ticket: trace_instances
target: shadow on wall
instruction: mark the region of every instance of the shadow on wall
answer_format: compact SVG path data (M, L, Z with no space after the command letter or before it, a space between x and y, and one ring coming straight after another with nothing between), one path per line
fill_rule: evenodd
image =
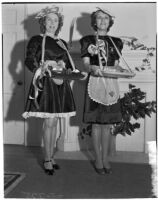
M12 94L13 94L10 100L8 107L8 111L6 115L5 121L24 121L22 114L24 112L24 108L28 93L30 85L33 75L25 66L24 63L24 57L26 50L27 44L30 39L33 35L35 35L39 34L39 26L37 20L35 19L35 15L30 15L29 17L22 22L24 29L26 33L26 38L28 38L28 40L24 40L20 41L17 42L12 50L11 55L10 63L8 67L8 70L11 76L14 83L16 83L13 89L12 90ZM42 139L42 122L41 124L42 119L39 119L31 118L26 120L26 124L25 129L27 126L27 137L26 141L28 145L41 145ZM18 71L18 64L20 63L22 67L22 71Z
M87 125L82 122L83 117L84 103L84 98L87 81L85 80L83 81L74 81L72 89L76 105L76 112L77 112L76 116L70 119L70 125L73 126L78 126L79 128L79 134L82 130L82 129ZM89 35L93 34L90 21L90 14L88 13L81 13L81 17L77 18L76 24L76 28L79 33L81 36L81 38L87 35ZM81 56L80 47L81 49L80 45L79 40L74 40L76 41L72 41L72 48L70 49L70 53L75 63L76 68L80 70L81 71L85 71L85 70ZM84 140L79 137L78 136L79 141L80 149L90 149L92 145L89 136L88 136L84 138ZM70 28L70 36L72 31Z
M86 35L92 34L93 32L92 28L91 27L91 21L90 14L88 13L81 13L81 15L78 19L77 17L76 26L77 31L81 34L82 37Z
M93 29L91 27L91 21L90 14L88 13L81 13L81 16L77 18L76 23L76 30L79 34L80 36L81 34L81 38L87 35L89 35L93 34ZM69 45L71 46L70 52L74 53L75 52L80 54L80 45L79 40L73 40L73 37L72 39L74 32L73 34L74 30L73 27L70 27L69 42L73 42Z

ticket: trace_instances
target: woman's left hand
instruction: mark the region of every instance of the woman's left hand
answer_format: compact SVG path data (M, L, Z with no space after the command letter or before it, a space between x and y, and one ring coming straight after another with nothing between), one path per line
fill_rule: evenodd
M118 65L116 66L115 66L117 70L119 70L121 72L127 71L125 69Z

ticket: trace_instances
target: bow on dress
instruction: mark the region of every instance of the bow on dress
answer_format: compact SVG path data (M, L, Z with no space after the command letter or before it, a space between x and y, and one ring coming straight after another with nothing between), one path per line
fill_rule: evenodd
M98 40L97 45L91 44L90 46L89 44L88 51L93 57L93 55L97 55L100 54L100 55L106 64L107 62L107 55L105 49L105 42L102 40Z

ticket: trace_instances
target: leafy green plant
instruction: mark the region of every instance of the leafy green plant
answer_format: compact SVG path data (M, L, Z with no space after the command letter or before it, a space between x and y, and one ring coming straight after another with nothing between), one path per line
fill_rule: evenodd
M126 94L125 92L124 96L120 99L121 105L122 119L120 123L114 125L113 134L115 135L120 134L124 136L127 134L130 135L136 130L134 129L139 129L140 127L140 123L136 122L131 122L135 120L137 120L136 121L141 118L145 118L147 116L151 117L152 112L153 113L156 113L156 101L152 101L144 102L145 96L145 92L141 91L140 88L135 88L137 87L129 83L129 90ZM84 128L83 128L82 132L79 135L81 136L82 140L86 134L87 135L91 136L91 132L92 126L91 124Z

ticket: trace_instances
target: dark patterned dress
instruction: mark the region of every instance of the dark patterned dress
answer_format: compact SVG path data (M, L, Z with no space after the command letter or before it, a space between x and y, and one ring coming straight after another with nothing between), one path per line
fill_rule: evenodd
M104 105L96 102L91 99L88 93L88 85L89 79L88 77L87 84L85 94L85 100L83 118L83 122L85 123L108 124L112 124L120 122L122 117L121 112L121 108L120 102L119 98L118 100L115 104L109 105ZM90 59L90 64L93 65L99 65L98 55L91 55L88 50L89 45L96 45L96 36L92 35L91 35L83 37L80 41L81 47L81 57L89 57ZM107 66L114 66L115 60L119 60L119 56L114 46L109 37L110 36L99 36L99 39L103 40L105 44L105 50L107 54ZM123 44L120 38L111 37L113 41L117 47L120 53L123 47ZM90 73L89 76L90 78Z
M48 118L57 117L74 116L76 108L75 109L75 104L72 92L69 81L64 79L63 84L59 85L56 84L51 77L47 76L44 76L40 81L42 84L42 89L39 93L37 98L37 102L38 106L36 105L35 100L31 98L34 94L34 90L33 81L31 84L26 104L25 113L24 111L23 116L24 118L31 117L35 117ZM42 48L42 44L43 36L39 35L37 36L32 37L28 44L27 49L25 64L31 72L35 73L39 66L40 60L41 62ZM69 59L67 55L66 51L57 44L58 39L54 39L50 36L46 36L45 47L45 51L44 60L52 60L57 62L62 60L66 64L65 66L68 70L68 68L72 69ZM62 42L66 45L65 41L62 40Z

